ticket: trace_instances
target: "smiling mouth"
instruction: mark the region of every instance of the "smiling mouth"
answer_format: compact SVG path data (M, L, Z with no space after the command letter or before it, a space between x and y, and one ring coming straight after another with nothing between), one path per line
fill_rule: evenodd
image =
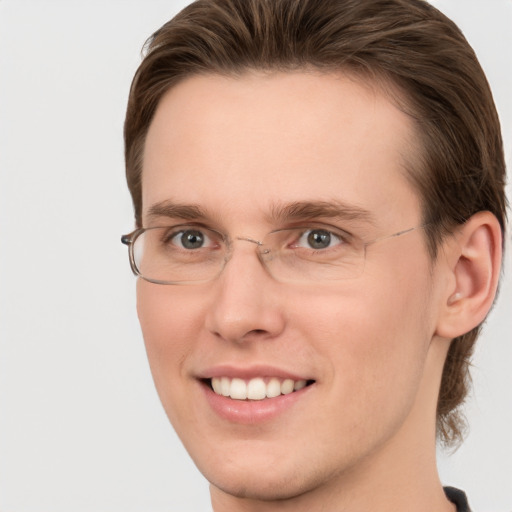
M300 390L314 383L314 380L303 380L281 379L276 377L268 378L257 377L247 380L239 378L219 377L204 380L213 391L218 395L237 400L261 400L279 397L282 395L287 395Z

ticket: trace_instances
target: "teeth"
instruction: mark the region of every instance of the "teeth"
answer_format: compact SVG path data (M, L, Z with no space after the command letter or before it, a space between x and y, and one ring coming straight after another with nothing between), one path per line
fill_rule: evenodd
M212 387L215 393L218 394L222 394L221 379L216 378L212 378L211 381Z
M305 387L306 385L306 381L304 380L299 380L294 383L294 390L297 391Z
M242 379L235 378L231 380L230 390L229 394L231 398L241 400L245 400L247 397L247 386Z
M286 395L292 393L294 389L294 381L290 379L285 379L287 380L284 380L281 386L281 393Z
M226 377L224 377L220 379L220 394L227 397L230 393L230 379Z
M281 395L281 385L280 381L276 378L272 378L267 385L266 390L266 397L269 398L273 398Z
M224 396L239 400L262 400L266 398L271 398L292 393L294 391L298 391L306 386L306 380L297 380L287 379L281 380L274 377L267 380L258 377L251 379L247 382L241 378L216 377L211 379L212 387L215 393Z
M253 400L261 400L266 398L266 386L264 380L260 378L254 378L256 379L251 379L247 385L247 397Z

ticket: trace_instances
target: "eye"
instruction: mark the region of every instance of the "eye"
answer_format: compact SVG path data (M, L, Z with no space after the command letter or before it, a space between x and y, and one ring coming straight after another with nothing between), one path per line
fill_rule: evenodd
M204 234L197 230L189 230L179 234L179 239L178 237L179 242L183 248L188 249L197 249L202 247L207 239Z
M346 243L342 236L326 229L319 228L304 230L300 237L294 245L296 247L304 247L315 250L327 249L334 246Z
M214 241L208 236L204 230L194 229L180 229L182 230L169 233L164 240L166 244L176 245L180 249L191 250L195 250L203 248L211 247Z

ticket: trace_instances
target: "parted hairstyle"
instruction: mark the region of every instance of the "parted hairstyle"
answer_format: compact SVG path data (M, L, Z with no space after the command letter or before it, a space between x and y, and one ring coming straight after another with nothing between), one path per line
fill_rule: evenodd
M150 37L144 46L144 58L134 77L130 91L124 130L127 183L133 199L137 227L141 227L141 183L145 138L160 100L167 91L185 78L200 74L215 74L238 76L249 70L276 71L316 70L322 72L345 72L381 87L396 104L414 120L420 147L408 171L408 177L420 197L427 244L431 257L435 260L440 241L458 225L462 224L478 211L489 210L496 216L504 232L506 222L505 165L499 121L488 83L472 49L457 26L424 0L198 0L187 7ZM452 341L444 368L437 409L437 432L442 444L454 446L462 440L467 425L461 408L470 387L470 361L479 326Z

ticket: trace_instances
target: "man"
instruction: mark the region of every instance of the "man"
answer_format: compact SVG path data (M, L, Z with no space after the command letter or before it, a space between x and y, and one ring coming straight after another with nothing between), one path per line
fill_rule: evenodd
M441 487L435 461L436 436L448 445L462 438L463 422L458 409L467 395L469 359L480 327L493 303L499 278L506 205L504 194L505 169L499 124L487 82L472 50L455 25L423 0L202 0L191 5L153 35L131 88L125 127L127 177L135 208L137 229L122 240L129 245L132 269L138 276L138 312L155 383L167 415L197 466L209 481L215 512L292 510L297 511L438 511L469 510L463 492Z

